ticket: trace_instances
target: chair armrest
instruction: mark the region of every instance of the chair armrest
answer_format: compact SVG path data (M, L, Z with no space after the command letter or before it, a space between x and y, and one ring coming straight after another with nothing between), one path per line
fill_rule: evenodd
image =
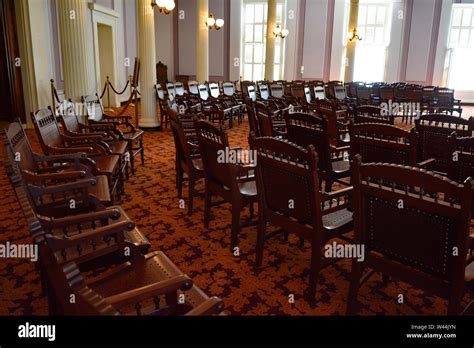
M330 145L330 151L331 153L334 157L339 158L343 156L344 154L350 150L350 146L336 147L332 145Z
M74 156L79 156L85 153L88 154L93 152L95 148L91 147L67 147L63 148L57 147L48 146L48 150L52 153L55 154L61 154L59 155L68 154Z
M112 224L94 229L88 230L70 237L66 236L60 237L50 235L46 237L48 240L48 246L55 252L59 250L63 250L68 248L77 246L85 242L121 233L132 230L135 226L133 222L129 221L120 221Z
M23 176L27 182L43 181L50 180L65 180L80 179L85 178L87 173L84 171L70 171L51 173L44 173L38 174L25 170L21 172Z
M322 194L322 207L321 207L323 215L327 215L342 209L346 209L351 207L351 198L353 190L353 187L349 187L333 192L328 193L324 192L320 194Z
M59 155L54 155L48 156L42 155L35 153L33 153L34 160L38 162L76 162L78 163L81 159L86 157L86 153L80 153L68 155L69 154Z
M81 134L73 135L69 135L63 134L62 137L68 142L73 142L71 143L78 142L88 143L91 142L95 142L103 138L99 135Z
M430 170L436 162L436 159L432 158L418 163L417 166L423 169Z
M187 275L182 274L169 279L154 283L150 285L135 289L112 296L105 298L105 301L109 303L110 305L120 307L132 305L142 301L162 295L176 292L179 290L185 291L190 289L193 285L192 281Z
M201 316L216 315L220 314L223 310L224 305L222 300L220 298L216 297L211 297L187 313L186 314L185 316Z
M32 194L37 194L38 196L50 194L56 194L66 192L73 190L82 190L90 188L96 185L96 179L83 179L72 182L61 184L52 185L45 187L40 187L33 185L28 185L28 188Z
M119 116L106 114L107 113L103 113L103 117L107 119L114 120L120 120L122 122L130 122L128 121L132 120L132 116L126 115Z
M89 222L98 220L107 219L118 220L121 215L119 210L114 208L101 211L60 218L53 219L49 218L38 218L43 226L51 228L60 228L65 226L76 225L85 222Z

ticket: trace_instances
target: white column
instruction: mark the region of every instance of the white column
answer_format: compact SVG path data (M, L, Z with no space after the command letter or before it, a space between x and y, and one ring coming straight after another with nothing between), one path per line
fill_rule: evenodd
M65 97L79 102L81 97L91 94L94 90L90 82L90 77L92 73L92 63L89 58L90 56L87 50L87 30L86 23L87 0L62 0L57 1L60 33L62 63L63 68Z
M145 128L158 128L160 124L157 114L156 103L156 96L154 90L154 86L156 83L156 65L155 34L154 11L149 0L138 0L138 6L137 10L138 14L138 55L141 64L140 75L141 111L139 126Z
M275 41L276 39L273 32L277 24L276 22L277 0L268 0L268 5L267 28L267 32L266 36L267 38L266 48L265 69L265 79L269 81L274 81L275 50ZM282 23L279 24L282 25Z
M196 80L203 83L209 80L209 28L205 25L209 15L209 11L208 0L197 0L196 25Z

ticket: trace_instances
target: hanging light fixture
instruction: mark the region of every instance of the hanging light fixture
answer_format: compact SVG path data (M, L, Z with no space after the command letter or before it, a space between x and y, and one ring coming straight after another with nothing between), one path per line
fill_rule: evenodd
M215 19L213 15L214 14L210 14L206 22L206 26L210 29L219 30L224 26L224 20L222 19Z
M277 38L279 37L283 39L287 37L289 34L289 30L287 29L282 29L280 25L279 23L273 31L273 33L276 39Z
M360 41L363 39L357 34L357 28L354 28L353 31L348 33L348 38L349 42L351 42L355 40Z
M157 7L160 13L162 13L166 15L168 15L175 9L176 5L174 0L152 0L152 8L153 8Z

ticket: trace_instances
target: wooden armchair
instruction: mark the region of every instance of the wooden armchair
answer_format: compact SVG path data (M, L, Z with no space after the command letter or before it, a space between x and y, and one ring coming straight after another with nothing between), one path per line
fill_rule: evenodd
M354 122L357 124L366 123L377 123L381 124L394 125L395 116L389 114L385 115L380 107L373 106L367 105L361 105L363 106L358 106L355 110Z
M245 105L242 99L238 95L235 89L235 84L232 82L224 82L222 86L224 96L224 99L229 106L233 108L235 114L237 114L238 119L238 123L241 124L243 119L245 109Z
M248 118L249 122L249 126L250 132L254 132L257 136L261 136L258 119L257 118L257 113L255 103L250 97L246 97L245 102Z
M318 163L319 177L325 180L325 188L326 192L331 192L334 182L338 182L344 185L349 185L341 180L342 179L350 177L350 163L346 155L349 150L348 146L338 148L330 145L328 130L328 122L324 117L302 113L293 113L286 116L287 140L304 148L306 148L311 145L315 148L318 154Z
M174 111L170 111L170 121L173 134L176 152L176 169L178 196L180 200L182 197L182 188L184 179L183 177L185 172L188 178L188 187L189 191L188 202L188 215L191 216L193 211L193 202L196 182L204 178L203 163L199 151L199 147L197 143L190 140L189 134L190 130L189 125L186 129L183 121L179 119Z
M228 122L233 125L234 118L237 118L239 125L242 120L242 109L241 105L237 103L233 96L231 97L221 94L219 84L217 83L209 83L209 93L212 100L220 106L225 109L229 109L229 107L231 111L230 118L233 119Z
M222 300L216 297L209 298L203 291L193 284L192 280L185 274L162 252L156 252L146 255L135 253L129 262L118 265L112 269L96 277L88 276L80 271L74 262L66 264L57 262L57 254L62 252L62 245L58 244L44 252L49 263L47 271L50 280L51 298L55 299L56 314L69 315L81 315L106 316L129 315L175 316L180 315L192 316L203 315L222 315L224 307ZM76 302L70 303L71 294L75 296ZM74 245L80 246L84 243L78 243L74 240ZM107 231L104 235L108 237L112 234Z
M106 175L111 195L117 194L119 199L124 190L123 183L123 172L126 167L122 167L121 157L118 155L114 155L108 147L96 137L91 136L87 137L73 137L60 133L59 127L54 115L50 109L43 109L33 114L32 118L37 135L44 153L47 155L57 155L85 153L88 158L87 162L95 176L100 175Z
M464 291L466 267L473 260L468 258L468 245L472 190L470 182L461 185L429 172L415 168L389 164L362 164L357 156L352 165L355 243L365 245L365 259L362 263L353 259L351 281L348 300L347 314L354 315L357 310L357 295L363 272L368 268L448 299L448 315L456 315L460 313L460 306ZM395 189L401 186L405 189ZM400 201L404 206L400 208Z
M349 131L348 132L349 117L347 109L338 110L336 105L331 101L327 99L321 99L317 101L317 111L319 115L326 117L328 124L328 131L329 137L331 144L337 147L341 147L348 146L350 142Z
M159 107L160 117L160 124L165 126L162 129L168 128L167 127L169 119L170 103L170 99L166 97L163 88L160 84L156 84L158 85L155 85L155 91ZM173 97L174 99L174 95L168 90L168 95L170 95L172 99ZM173 85L173 90L174 88L174 83Z
M237 245L240 228L240 216L241 210L249 204L251 216L253 215L253 205L257 200L257 193L255 179L251 172L255 169L252 165L246 165L239 163L230 163L225 157L226 150L228 151L239 150L230 148L227 135L225 131L216 127L212 124L206 121L200 121L195 124L196 128L200 151L204 167L205 181L205 201L204 224L208 229L211 216L212 196L219 196L232 205L232 215L231 240L230 247L232 252Z
M61 123L63 131L68 136L81 138L85 136L97 137L98 141L105 142L111 153L121 156L121 163L128 178L128 166L130 155L128 151L129 147L128 141L120 140L120 134L116 133L113 127L106 127L87 125L80 123L74 109L74 104L69 100L58 104L55 113Z
M428 115L423 115L415 121L415 125L416 129L419 134L418 149L418 159L422 161L428 159L435 158L436 162L434 164L433 170L437 172L445 174L449 172L449 168L453 154L450 151L448 144L448 136L455 132L460 137L470 137L474 128L474 118L465 119L454 116L439 114L432 114Z
M352 231L352 213L349 211L351 188L331 193L320 193L319 188L318 161L314 146L310 145L306 150L287 141L270 138L254 138L250 139L251 147L257 151L257 183L259 196L258 203L258 212L259 216L256 267L260 268L262 263L264 246L265 241L275 234L266 232L267 224L275 225L287 232L292 233L311 243L311 259L309 283L307 294L310 300L314 300L319 270L335 260L323 260L322 250L326 242L334 238L341 238L345 234ZM292 187L288 191L281 187Z
M134 169L135 167L134 162L137 155L141 156L142 167L145 163L144 150L144 132L131 124L132 116L115 116L109 115L104 112L103 106L99 96L96 94L80 98L81 99L87 114L89 124L94 125L106 126L106 130L113 124L115 131L120 136L120 140L124 140L129 143L130 161L131 163L132 173L135 174Z
M6 138L13 154L19 160L15 162L19 168L19 173L24 179L26 184L32 184L41 186L45 188L56 185L61 184L73 183L78 180L93 180L94 184L88 185L88 193L92 193L103 205L111 205L112 201L106 176L94 176L89 166L85 165L88 161L84 154L70 155L43 156L33 152L27 136L20 123L14 122L6 130ZM40 214L49 215L44 211L39 211ZM77 211L81 211L78 207Z
M352 160L356 155L360 155L363 163L386 163L397 164L421 168L429 170L430 166L434 164L435 159L429 159L422 162L418 162L417 155L417 150L418 134L414 128L410 132L395 126L383 124L371 123L356 124L351 123L349 127L351 139L350 150L350 156Z

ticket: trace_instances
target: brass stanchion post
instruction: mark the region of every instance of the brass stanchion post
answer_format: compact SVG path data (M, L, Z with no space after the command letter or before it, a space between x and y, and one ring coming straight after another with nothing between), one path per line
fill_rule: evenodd
M130 94L134 93L133 78L133 76L131 75L129 75L130 90ZM135 107L135 103L133 101L130 105L131 107Z
M55 83L54 79L52 79L50 80L51 84L51 88L52 102L52 107L54 111L56 106L55 91Z
M110 97L110 83L109 76L107 76L106 79L106 83L107 101L107 106L105 110L107 112L113 112L113 109L111 108Z

